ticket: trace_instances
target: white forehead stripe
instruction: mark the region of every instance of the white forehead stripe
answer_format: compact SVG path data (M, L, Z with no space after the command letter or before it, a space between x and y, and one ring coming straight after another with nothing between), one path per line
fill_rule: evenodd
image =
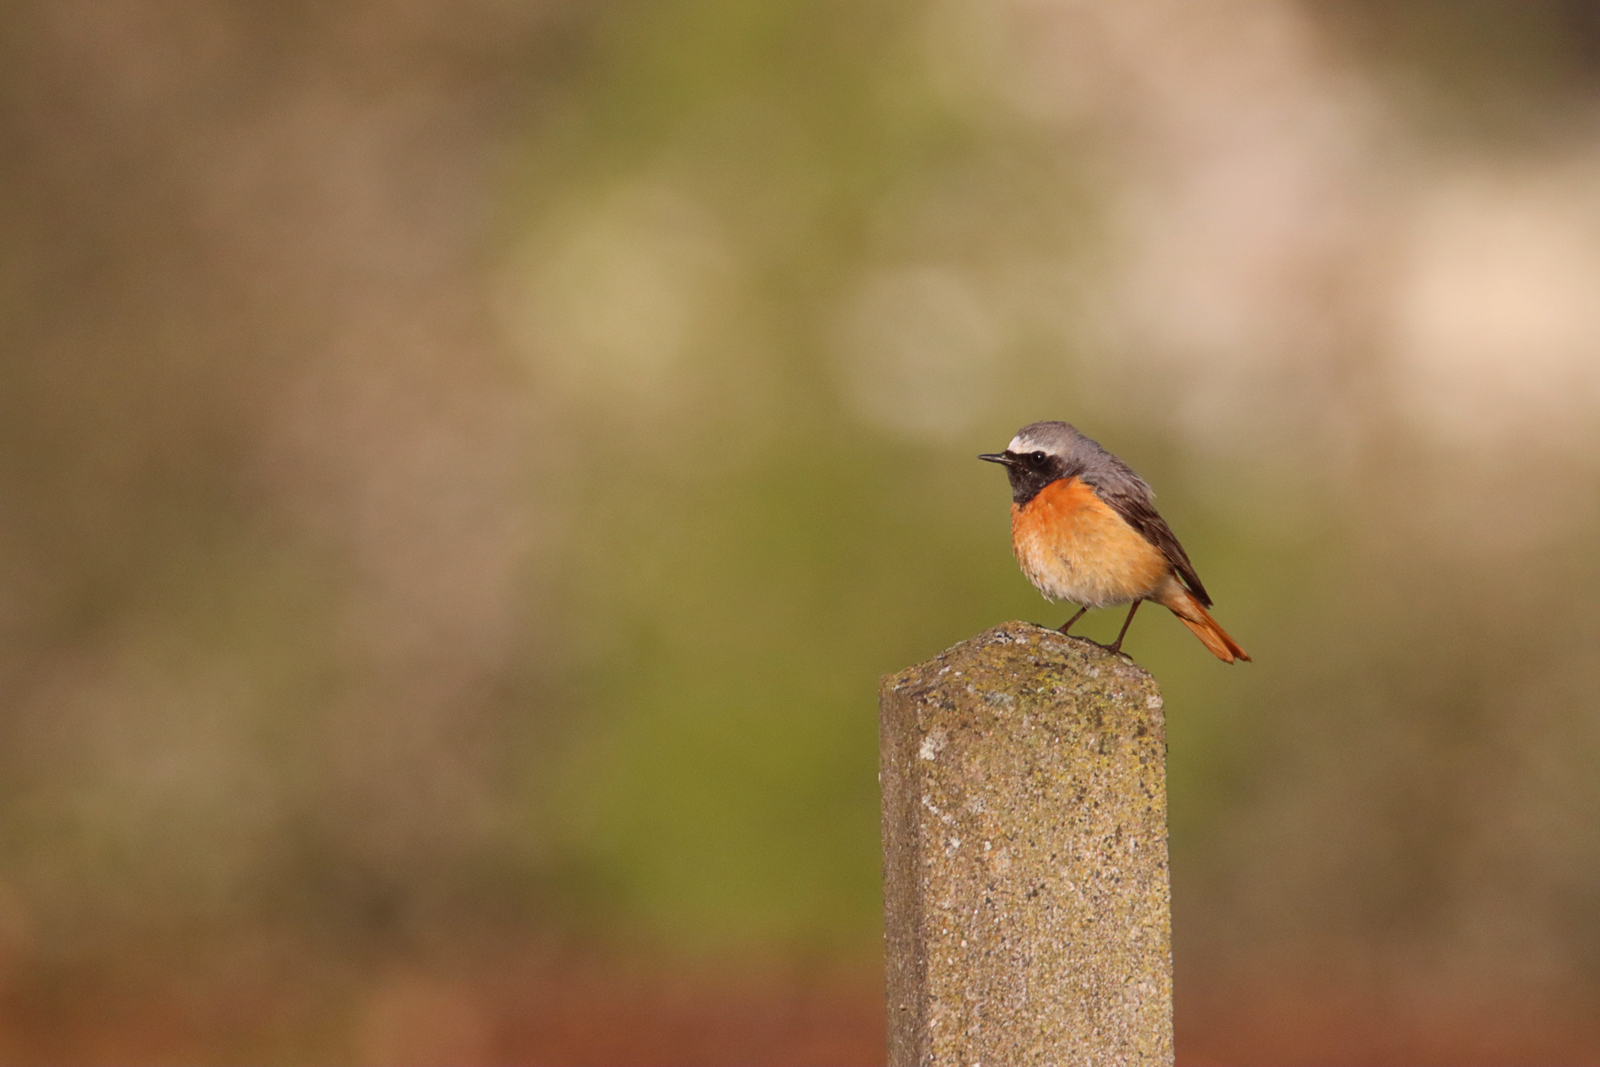
M1018 434L1007 447L1007 451L1017 454L1022 454L1040 450L1053 453L1057 450L1052 446L1044 444L1030 436Z

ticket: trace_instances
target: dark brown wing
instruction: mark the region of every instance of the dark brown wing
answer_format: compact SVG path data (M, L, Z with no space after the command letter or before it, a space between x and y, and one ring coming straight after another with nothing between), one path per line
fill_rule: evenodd
M1189 590L1204 607L1210 607L1212 602L1184 550L1169 527L1153 506L1148 485L1127 470L1128 477L1084 475L1084 479L1106 503L1164 554Z

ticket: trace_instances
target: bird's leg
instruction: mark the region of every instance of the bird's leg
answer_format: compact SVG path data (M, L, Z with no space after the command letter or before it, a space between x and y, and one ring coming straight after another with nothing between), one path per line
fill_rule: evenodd
M1119 653L1122 640L1127 631L1137 609L1142 601L1141 599L1135 599L1116 640L1110 645L1105 647L1110 651Z
M1072 624L1076 622L1088 609L1088 606L1083 606L1075 615L1059 628L1059 632L1066 634Z

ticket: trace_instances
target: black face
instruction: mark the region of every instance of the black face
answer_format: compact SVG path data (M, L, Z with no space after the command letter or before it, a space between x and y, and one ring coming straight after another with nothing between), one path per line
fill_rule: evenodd
M1060 457L1041 451L1017 453L1008 450L1002 453L981 455L979 458L1006 466L1012 490L1014 504L1025 505L1046 486L1068 475L1065 462Z

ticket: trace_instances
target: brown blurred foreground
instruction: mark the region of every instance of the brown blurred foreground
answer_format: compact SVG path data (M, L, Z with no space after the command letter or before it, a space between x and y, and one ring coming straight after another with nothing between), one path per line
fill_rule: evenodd
M103 1063L335 1062L385 1064L874 1064L884 1062L881 974L876 966L801 965L760 962L675 965L571 955L541 956L460 967L390 963L359 973L331 961L318 968L262 945L258 951L214 960L204 976L151 952L114 975L90 966L34 970L15 976L0 999L0 1060L7 1062Z
M1177 1062L1190 1067L1341 1064L1362 1067L1392 1064L1453 1065L1574 1064L1600 1062L1600 1022L1592 990L1550 991L1497 983L1491 975L1469 985L1402 990L1361 976L1308 973L1291 965L1232 976L1196 974L1180 975L1177 987Z
M357 973L338 965L308 966L269 946L213 962L203 976L152 953L114 975L88 966L14 972L1 1000L0 1058L7 1062L104 1063L338 1062L384 1064L795 1064L867 1065L885 1062L881 974L877 966L760 962L673 965L557 953L461 967L393 963ZM1262 1064L1467 1064L1588 1063L1600 1060L1600 1022L1590 997L1483 982L1468 988L1399 990L1352 975L1299 974L1287 966L1244 975L1184 975L1178 993L1178 1063L1193 1066Z

